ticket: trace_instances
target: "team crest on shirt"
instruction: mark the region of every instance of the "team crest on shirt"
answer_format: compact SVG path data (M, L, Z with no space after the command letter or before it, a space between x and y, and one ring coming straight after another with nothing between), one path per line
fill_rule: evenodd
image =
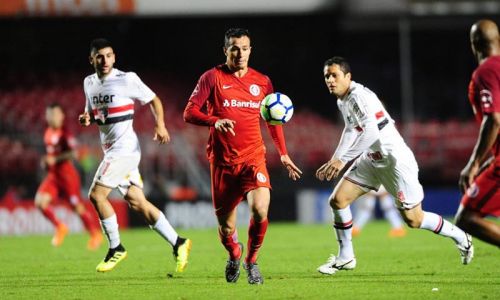
M256 96L260 95L260 87L258 85L254 84L250 85L249 89L250 93L254 96Z
M491 107L493 101L492 100L492 96L490 91L486 89L484 89L480 91L480 96L481 102L483 107L488 109L489 108Z
M267 178L263 173L259 172L257 174L257 180L260 182L265 183L267 180Z
M479 193L479 188L474 182L467 190L466 192L467 196L471 198L475 198Z

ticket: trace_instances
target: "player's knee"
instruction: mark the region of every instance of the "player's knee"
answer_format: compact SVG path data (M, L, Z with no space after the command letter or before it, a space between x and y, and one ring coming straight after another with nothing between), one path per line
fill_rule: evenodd
M94 206L98 204L100 202L107 200L106 197L97 192L93 187L88 194L89 199L93 204Z
M421 226L422 220L412 216L413 217L403 217L404 220L407 225L411 228L420 228Z
M235 229L235 227L231 226L228 224L224 224L219 226L221 228L219 229L223 236L228 236L234 233Z
M40 209L45 209L48 205L50 201L50 196L49 196L45 194L37 194L35 197L35 206Z
M349 204L350 203L349 200L344 197L335 195L334 197L331 197L329 202L332 209L342 209L346 208Z
M252 217L256 220L264 219L267 217L268 211L268 205L267 205L264 203L254 203L251 209L252 213Z

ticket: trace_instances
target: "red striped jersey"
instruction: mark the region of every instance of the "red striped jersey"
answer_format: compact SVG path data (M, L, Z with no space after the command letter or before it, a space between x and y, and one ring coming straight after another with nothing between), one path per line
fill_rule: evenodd
M491 56L484 61L473 73L469 86L469 100L472 106L477 122L481 123L484 115L494 113L492 112L500 113L500 56ZM493 155L498 159L500 155L500 132L491 150Z
M121 154L132 153L140 151L138 140L132 126L134 113L134 101L136 100L144 105L154 99L155 93L147 86L143 83L136 73L132 72L124 72L113 68L110 74L101 79L95 73L86 77L84 81L84 89L86 100L86 106L85 111L92 113L95 121L99 127L101 141L104 152L118 152Z

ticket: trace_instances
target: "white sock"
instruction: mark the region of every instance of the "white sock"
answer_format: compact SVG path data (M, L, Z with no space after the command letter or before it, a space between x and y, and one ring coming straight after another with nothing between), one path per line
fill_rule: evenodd
M452 238L457 244L462 244L466 240L466 236L465 232L448 221L442 218L441 216L434 213L424 211L424 216L420 228L430 230L437 234L448 237Z
M178 235L174 229L166 218L164 214L160 211L159 217L154 225L150 225L150 227L160 234L165 240L166 240L173 246L175 245L178 237Z
M120 239L117 220L116 214L114 214L106 219L100 220L101 226L108 240L110 249L116 248L120 243Z
M342 260L351 260L354 256L354 252L352 242L352 216L351 211L349 206L345 207L347 208L337 210L333 208L334 222L334 227L339 245L339 252L338 257Z
M353 222L354 226L360 229L364 227L365 224L369 221L372 216L375 205L376 198L371 195L367 194L366 195L359 198L358 199L356 205L355 217Z
M384 217L390 222L392 228L402 228L403 226L403 222L401 217L393 202L392 196L388 195L387 195L380 197L380 201L381 209L382 209L384 213Z

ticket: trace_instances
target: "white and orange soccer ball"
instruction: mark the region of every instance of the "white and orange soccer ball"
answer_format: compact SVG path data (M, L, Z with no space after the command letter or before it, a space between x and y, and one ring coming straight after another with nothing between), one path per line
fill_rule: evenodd
M276 92L268 95L262 100L260 107L260 112L263 119L267 122L273 125L281 125L288 122L291 118L293 114L294 109L293 104L289 97L281 93Z

